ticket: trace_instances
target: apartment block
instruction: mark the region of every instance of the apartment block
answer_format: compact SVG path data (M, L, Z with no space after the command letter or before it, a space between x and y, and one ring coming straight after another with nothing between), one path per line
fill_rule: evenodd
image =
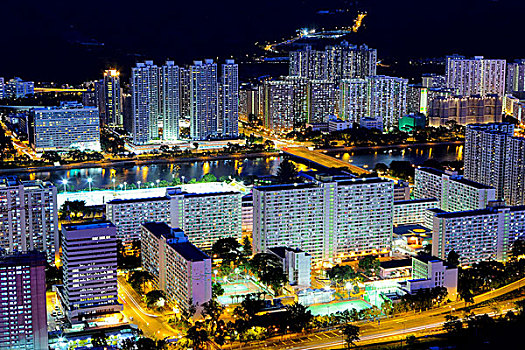
M158 223L148 222L141 225L142 239L142 264L145 270L154 275L156 287L166 292L167 297L180 308L186 311L192 304L197 306L199 310L205 302L210 301L212 296L211 265L211 258L191 243L181 229L171 227L165 223Z
M425 213L427 209L437 208L440 206L440 202L434 198L428 198L426 199L418 199L408 200L394 201L393 210L393 222L394 226L410 224L418 224L423 225L425 221Z

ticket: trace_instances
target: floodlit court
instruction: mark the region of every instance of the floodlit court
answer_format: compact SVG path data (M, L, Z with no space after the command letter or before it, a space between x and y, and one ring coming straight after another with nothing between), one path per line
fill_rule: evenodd
M253 293L261 293L265 291L262 288L252 281L248 280L244 280L246 281L221 284L221 285L224 290L224 294L217 298L219 302L225 305L241 302L244 298L245 295Z
M323 315L327 315L338 312L342 312L346 310L350 310L353 308L357 310L358 312L363 309L369 308L372 306L363 300L357 299L356 300L342 301L323 304L319 304L308 307L308 308L314 316Z

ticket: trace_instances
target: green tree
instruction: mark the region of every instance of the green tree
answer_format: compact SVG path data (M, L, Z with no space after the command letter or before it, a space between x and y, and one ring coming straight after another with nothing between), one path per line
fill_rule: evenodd
M282 287L287 281L287 279L284 273L282 262L276 255L267 253L258 253L249 261L249 265L252 272L259 277L260 281L273 289L278 295Z
M99 332L94 334L93 335L91 338L91 343L92 347L103 347L108 345L107 342L107 338L105 333L103 332Z
M52 163L61 161L62 158L61 157L56 151L44 151L41 157L44 161L47 161Z
M389 169L387 165L383 163L377 163L374 167L374 169L373 170L379 173L386 173L388 170Z
M203 175L203 176L201 180L202 182L207 183L212 182L216 182L217 180L216 176L210 173Z
M147 307L151 309L155 308L159 308L160 303L161 304L165 304L166 298L164 291L160 290L152 290L145 295L146 303Z
M287 306L286 322L290 330L294 332L300 332L306 329L310 323L313 317L311 313L307 308L307 307L297 302Z
M295 166L290 160L286 159L284 159L280 164L278 169L277 172L277 177L279 181L280 182L284 184L287 183L291 183L296 181L297 177L297 170Z
M209 320L208 324L208 328L209 334L214 334L217 330L218 326L218 322L224 310L224 308L216 299L212 299L202 305L203 307L202 313L203 317Z
M347 324L342 327L342 331L348 350L351 346L355 346L355 342L359 341L360 337L359 338L360 331L359 327L351 324Z
M513 242L510 253L510 255L512 259L519 259L519 257L525 255L525 239L518 239Z
M189 342L190 343L192 348L196 350L201 349L203 349L205 344L206 344L209 339L209 335L205 329L199 327L199 325L194 325L187 330L185 337Z
M213 283L212 286L212 298L216 298L223 295L225 291L224 290L220 283Z
M326 271L326 273L329 279L336 282L336 285L341 285L350 280L354 279L358 276L354 270L350 265L337 265Z
M463 323L459 319L457 316L450 315L446 315L445 318L446 322L444 322L443 326L443 330L450 336L455 336L460 334L463 328Z
M138 293L143 293L145 288L145 284L153 279L149 272L142 270L138 270L140 271L135 271L131 272L128 276L128 281L134 290L135 289Z
M253 253L252 248L252 244L250 239L249 236L244 236L243 240L242 241L242 245L243 255L246 257L251 256Z
M359 261L358 265L360 269L361 269L366 273L364 274L369 274L370 272L374 272L374 273L378 271L380 264L379 260L375 257L371 256L366 256L360 260Z
M460 261L460 257L458 253L457 253L453 250L451 250L448 255L447 258L447 264L453 267L455 267L459 266Z

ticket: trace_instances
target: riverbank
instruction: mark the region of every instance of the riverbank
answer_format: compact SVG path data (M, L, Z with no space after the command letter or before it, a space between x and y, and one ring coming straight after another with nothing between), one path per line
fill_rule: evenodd
M317 150L328 154L333 153L337 153L351 151L381 150L396 149L400 149L420 147L426 147L445 146L449 145L454 146L464 145L465 141L448 141L444 142L440 142L418 143L400 144L394 145L370 146L350 146L346 147L322 148Z
M260 152L256 153L237 154L225 155L196 156L186 157L150 159L142 160L138 159L106 161L70 163L58 166L50 165L34 167L20 167L16 168L0 169L0 174L27 173L52 171L78 169L93 168L106 168L130 166L140 166L154 164L186 163L190 162L205 161L231 160L276 157L282 154L279 152Z

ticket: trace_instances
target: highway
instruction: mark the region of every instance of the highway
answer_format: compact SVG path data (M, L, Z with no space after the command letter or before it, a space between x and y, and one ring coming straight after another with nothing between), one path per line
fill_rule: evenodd
M334 167L346 167L351 171L360 175L363 174L368 174L371 172L334 157L329 156L325 154L320 151L313 151L303 147L290 147L282 149L286 153L297 157L329 168Z
M438 308L422 312L413 312L391 318L383 319L379 322L358 322L361 333L360 345L377 342L400 341L409 334L425 332L433 330L440 330L444 321L444 316L448 314L463 317L463 312L458 310L466 305L463 301L457 301ZM340 349L343 345L342 336L338 329L304 335L292 335L269 339L265 341L245 346L232 346L233 349L239 348L247 350L252 350L263 348L268 349L289 349L293 350L310 349ZM525 278L501 288L476 296L472 305L483 302L508 293L525 286ZM512 309L512 303L508 301L502 301L496 305L500 310L500 315ZM475 311L476 314L494 314L494 305L482 307Z

